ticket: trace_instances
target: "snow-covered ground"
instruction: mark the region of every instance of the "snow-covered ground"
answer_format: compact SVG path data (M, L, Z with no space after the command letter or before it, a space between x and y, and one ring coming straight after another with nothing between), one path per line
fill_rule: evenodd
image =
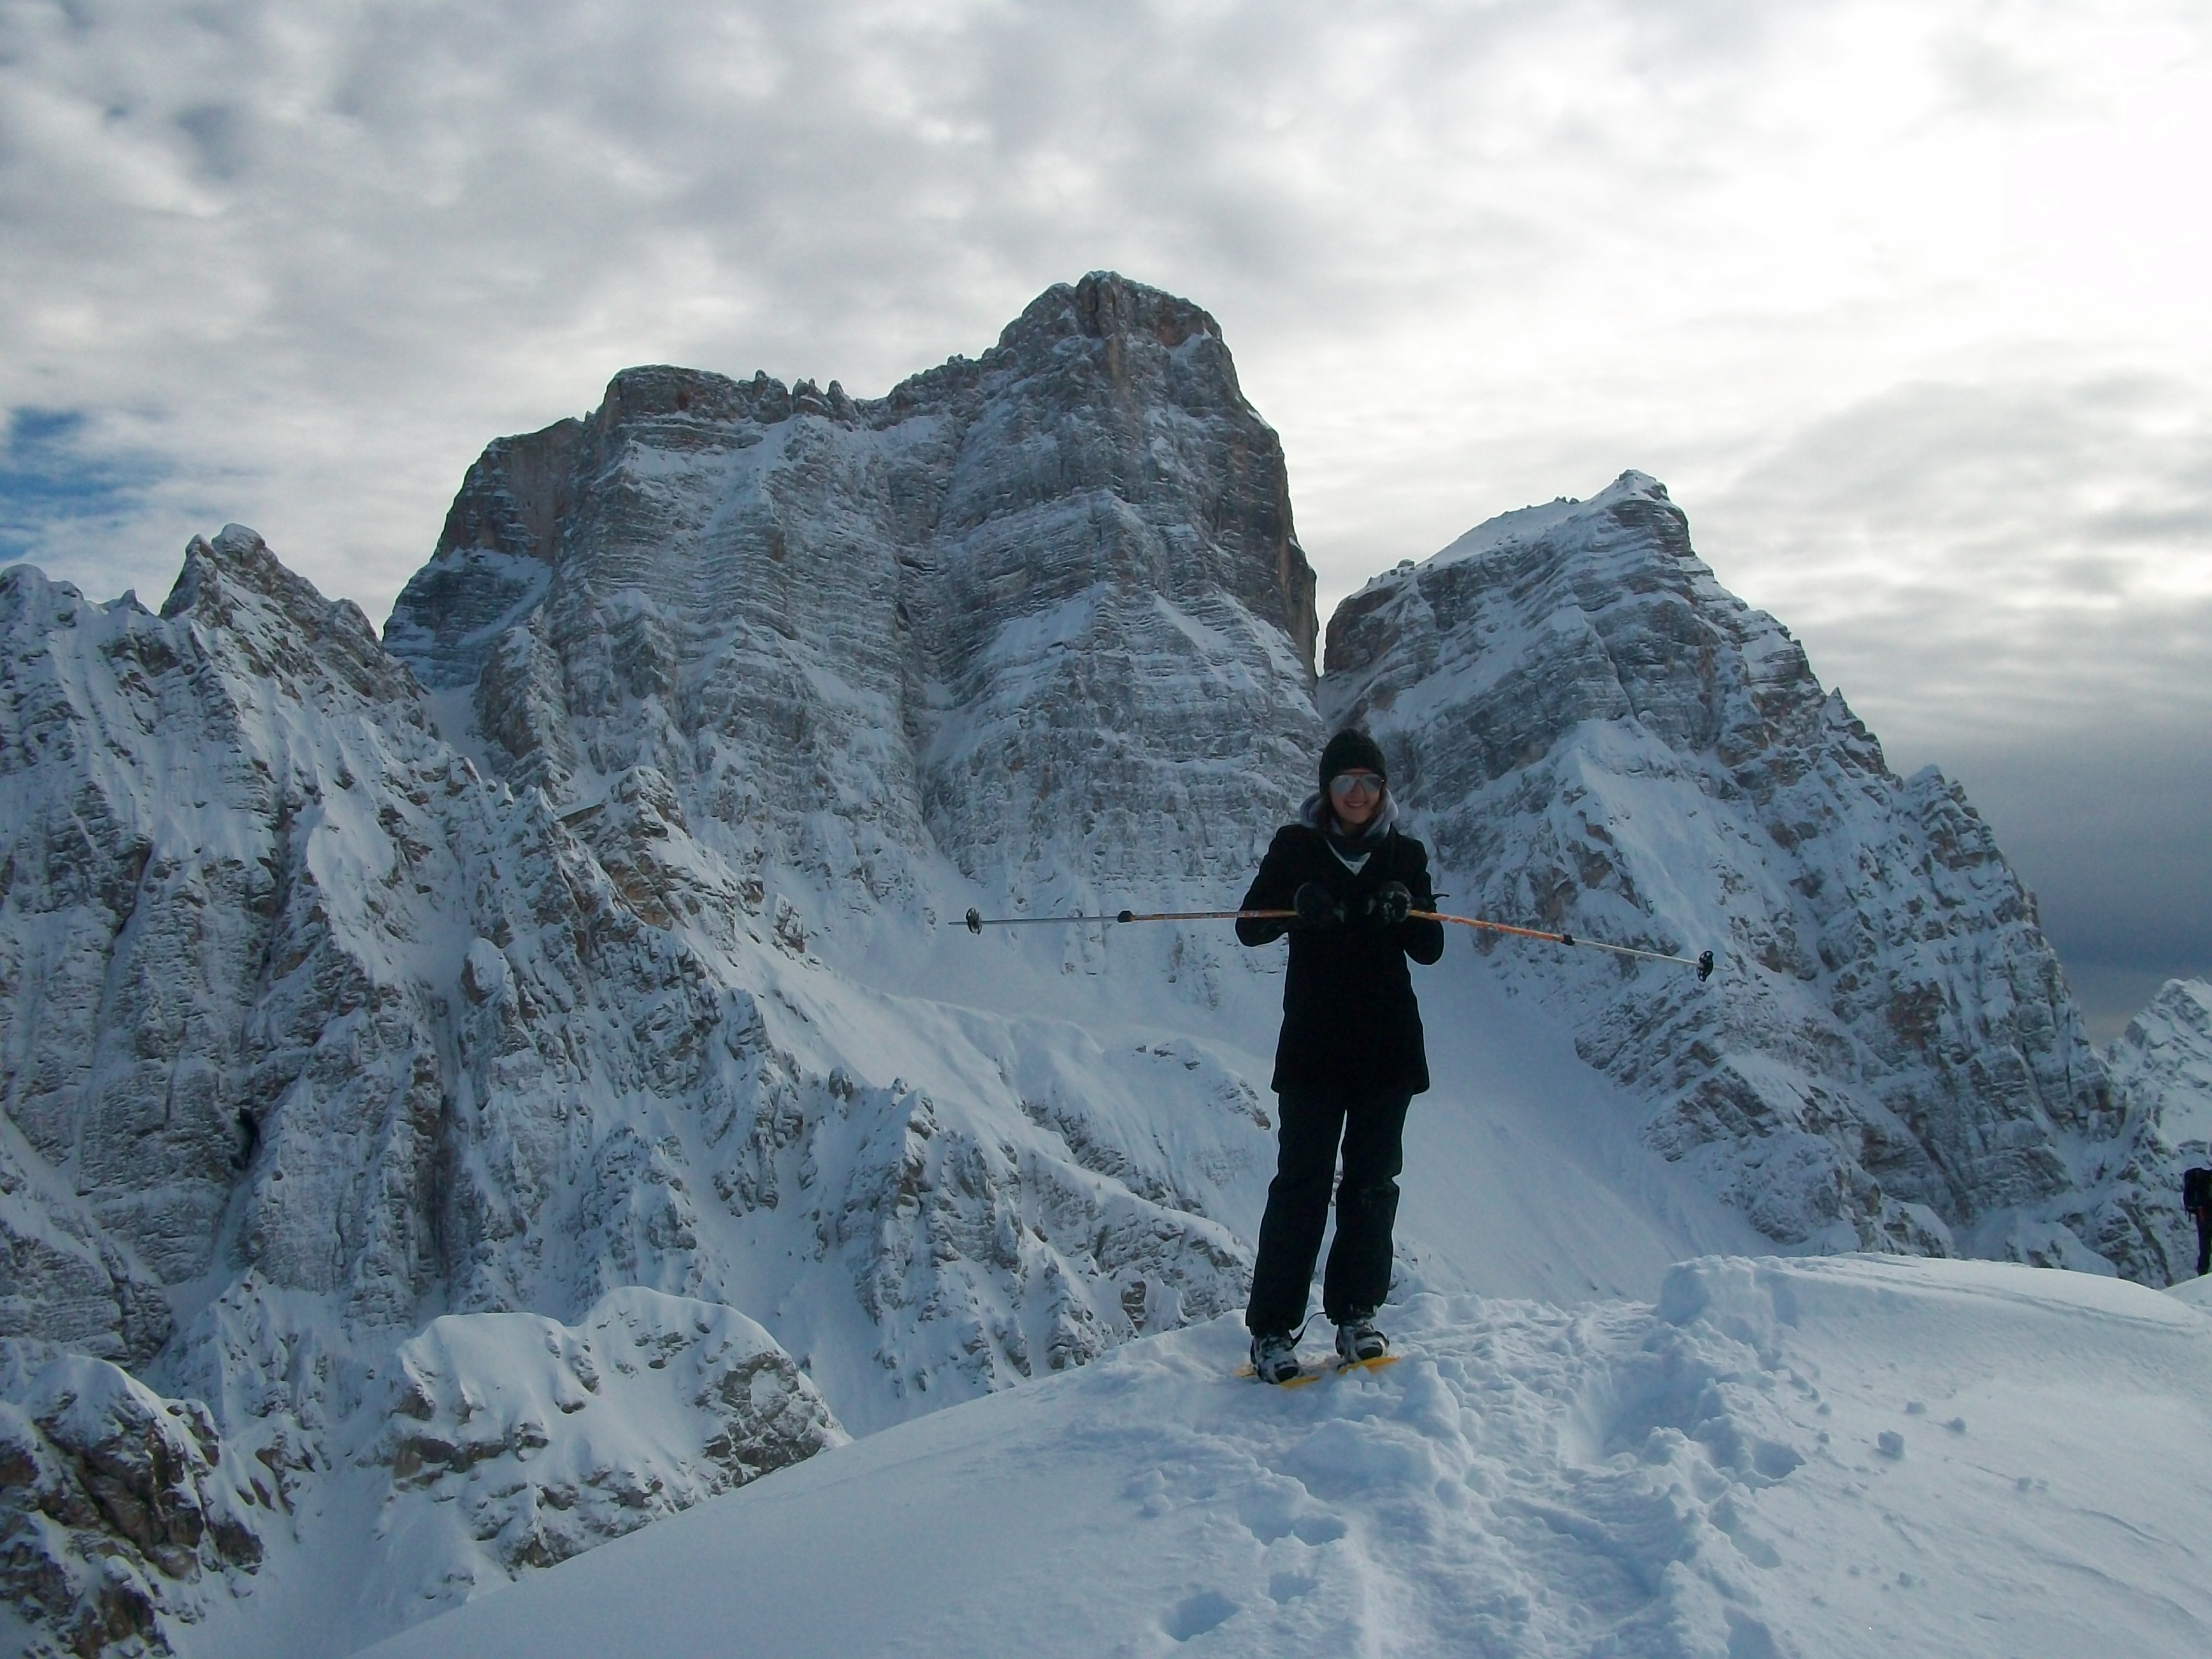
M534 1565L704 1498L727 1485L699 1445L718 1426L684 1409L730 1366L675 1340L702 1322L733 1328L706 1346L746 1358L757 1339L729 1308L626 1289L571 1326L520 1313L447 1316L400 1352L399 1398L360 1416L331 1474L269 1542L270 1555L246 1596L215 1598L179 1650L232 1659L330 1659L426 1618L465 1598L501 1594L507 1558ZM1440 964L1416 970L1436 1085L1410 1113L1397 1279L1400 1297L1434 1309L1486 1297L1534 1319L1568 1320L1559 1309L1656 1297L1671 1261L1711 1251L1746 1255L1771 1248L1714 1194L1638 1139L1649 1108L1578 1060L1566 1028L1506 988L1496 963L1455 937ZM1162 928L1111 927L1085 947L1093 971L1064 975L1055 929L970 934L955 924L933 936L824 941L858 985L798 964L776 989L854 1052L878 1026L912 1087L952 1103L981 1093L988 1080L961 1074L962 1056L1020 1052L1023 1097L1045 1102L1079 1087L1086 1116L1120 1146L1154 1151L1128 1180L1177 1179L1195 1188L1237 1237L1256 1231L1272 1155L1272 1133L1235 1115L1208 1115L1192 1081L1219 1073L1265 1085L1280 978L1242 969L1280 964L1281 945L1226 957L1217 1008L1197 1008L1159 969ZM933 1402L869 1410L874 1382L838 1353L867 1353L863 1337L832 1329L836 1286L801 1277L787 1294L756 1297L764 1322L854 1432L876 1440ZM764 1226L732 1245L732 1260L780 1267L813 1223L792 1204L755 1216ZM1242 1350L1234 1315L1173 1364L1210 1371ZM844 1566L825 1561L808 1581L818 1590L851 1582ZM623 1368L620 1356L641 1343L667 1363ZM1157 1421L1179 1420L1183 1404L1160 1398ZM947 1033L929 1047L902 1038L914 1029Z
M1243 1340L1233 1318L1129 1344L1088 1368L965 1404L820 1455L371 1649L378 1659L425 1656L994 1654L1729 1655L2151 1655L2200 1651L2212 1632L2212 1322L2192 1300L2107 1279L1997 1263L1860 1256L1808 1260L1705 1258L1674 1268L1653 1304L1613 1300L1581 1306L1424 1295L1392 1311L1407 1356L1392 1370L1279 1392L1231 1377Z

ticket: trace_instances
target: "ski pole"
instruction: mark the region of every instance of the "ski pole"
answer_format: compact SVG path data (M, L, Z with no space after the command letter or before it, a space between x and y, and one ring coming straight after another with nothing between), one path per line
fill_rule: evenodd
M1709 979L1715 969L1715 955L1707 950L1695 958L1637 949L1578 937L1567 933L1552 933L1474 918L1430 912L1413 911L1408 914L1418 918L1556 943L1569 946L1586 946L1632 957L1696 967L1700 983Z
M1124 908L1114 918L1118 923L1208 920L1293 920L1297 915L1296 910L1272 909L1231 910L1183 913L1136 913Z
M1112 915L998 918L985 918L972 906L963 919L969 932L979 934L985 927L1024 925L1063 925L1225 920L1297 920L1297 911L1279 909L1229 910L1170 913L1137 913L1127 908ZM1548 932L1483 920L1432 912L1412 911L1409 916L1572 946L1585 946L1628 957L1695 967L1701 982L1710 978L1715 969L1715 954L1709 950L1692 958L1582 939L1570 933Z
M979 934L985 927L1018 925L1075 925L1085 923L1120 923L1179 921L1262 919L1280 920L1294 919L1296 913L1291 910L1231 910L1181 913L1136 913L1127 908L1112 915L995 918L985 918L972 906L964 917L967 930Z

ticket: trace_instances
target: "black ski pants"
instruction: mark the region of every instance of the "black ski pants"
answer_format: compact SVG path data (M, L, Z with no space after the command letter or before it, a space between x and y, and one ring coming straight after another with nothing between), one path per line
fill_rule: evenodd
M1323 1309L1329 1321L1339 1323L1379 1307L1388 1297L1393 1256L1393 1234L1403 1160L1402 1131L1411 1095L1401 1091L1322 1087L1283 1091L1279 1097L1280 1127L1278 1170L1269 1188L1246 1321L1252 1333L1291 1332L1304 1322L1313 1273L1323 1237L1341 1145L1343 1175L1336 1188L1336 1229L1324 1276Z
M2196 1272L2199 1277L2212 1270L2212 1209L2201 1208L2194 1212L2197 1230L2198 1250Z

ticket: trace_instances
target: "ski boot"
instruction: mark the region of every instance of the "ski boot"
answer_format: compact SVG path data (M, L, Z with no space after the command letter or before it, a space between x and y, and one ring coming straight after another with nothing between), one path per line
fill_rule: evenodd
M1288 1332L1255 1333L1251 1339L1250 1354L1252 1372L1258 1380L1271 1384L1283 1383L1298 1376L1302 1369L1296 1352L1295 1338Z
M1372 1311L1354 1311L1346 1321L1336 1326L1335 1350L1342 1364L1349 1365L1370 1362L1383 1358L1389 1352L1389 1340L1375 1325Z

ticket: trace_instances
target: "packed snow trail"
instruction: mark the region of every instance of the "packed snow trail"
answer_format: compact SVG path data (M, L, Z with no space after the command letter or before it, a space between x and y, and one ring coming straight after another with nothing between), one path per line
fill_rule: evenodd
M1233 1379L1243 1339L1233 1319L1133 1343L1080 1370L957 1407L820 1456L419 1626L372 1650L380 1659L428 1656L984 1654L1336 1654L1575 1656L2109 1655L2194 1652L2212 1637L2212 1320L2178 1298L2110 1279L1996 1263L1844 1257L1796 1261L1706 1258L1673 1270L1656 1306L1618 1302L1576 1308L1425 1295L1392 1312L1403 1362L1291 1393Z

